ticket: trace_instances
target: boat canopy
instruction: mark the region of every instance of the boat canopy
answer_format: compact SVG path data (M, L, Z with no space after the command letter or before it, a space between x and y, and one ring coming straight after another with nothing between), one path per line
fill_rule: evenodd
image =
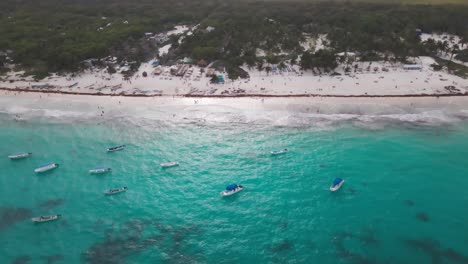
M227 185L226 190L231 191L235 190L238 186L237 184L232 184L228 186Z
M48 162L50 163L45 163L41 165L38 166L38 168L40 168L52 165L54 163Z
M333 185L337 185L343 181L343 179L339 178L335 178L333 182Z

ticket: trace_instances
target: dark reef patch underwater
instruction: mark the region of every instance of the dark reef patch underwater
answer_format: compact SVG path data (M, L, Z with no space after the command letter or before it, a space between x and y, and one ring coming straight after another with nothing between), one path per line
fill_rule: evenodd
M199 227L194 225L186 226L174 227L166 225L157 220L145 220L133 219L123 223L122 228L113 228L106 231L104 240L94 244L81 255L84 262L92 264L97 264L126 263L126 258L132 255L151 248L168 254L167 258L170 263L197 263L197 257L184 250L184 246L185 240L194 235L199 235L201 231Z

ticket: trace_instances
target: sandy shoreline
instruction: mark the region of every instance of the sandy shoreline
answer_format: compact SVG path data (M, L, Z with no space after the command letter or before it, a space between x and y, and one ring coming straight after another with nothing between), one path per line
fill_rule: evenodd
M252 128L287 127L322 129L334 129L337 124L351 124L370 129L384 129L387 125L400 124L410 124L428 126L448 126L468 120L468 96L422 97L357 97L353 98L339 97L247 97L235 98L225 97L221 98L205 97L201 98L162 96L150 97L106 96L34 93L15 93L7 91L0 91L0 122L4 119L20 122L35 122L39 121L74 124L82 123L107 124L111 127L118 126L138 127L156 130L165 127L189 125L204 126L233 125L248 126Z
M99 93L76 92L59 91L47 90L36 90L16 88L0 88L0 90L3 91L18 93L30 93L53 94L73 95L90 96L106 96L113 97L111 96L132 97L166 97L211 98L247 98L251 97L270 98L284 98L307 97L326 97L349 98L391 98L414 97L461 97L468 96L468 92L462 93L444 93L428 94L424 93L418 94L391 94L373 95L363 94L359 95L321 94L244 94L222 95L192 94L165 95L159 94L128 94L123 92L119 93L105 93L97 92Z
M32 110L56 110L73 112L77 116L84 114L100 116L108 114L102 110L110 110L130 116L151 115L155 116L174 113L195 112L200 116L206 113L214 113L221 115L228 113L240 112L246 115L255 115L264 113L286 115L290 113L319 114L350 114L354 115L377 114L377 115L415 113L438 110L468 113L468 95L457 95L389 96L302 96L278 97L274 96L224 97L195 97L173 96L143 96L139 95L129 96L68 94L60 92L53 93L0 91L0 111L4 113L21 114Z

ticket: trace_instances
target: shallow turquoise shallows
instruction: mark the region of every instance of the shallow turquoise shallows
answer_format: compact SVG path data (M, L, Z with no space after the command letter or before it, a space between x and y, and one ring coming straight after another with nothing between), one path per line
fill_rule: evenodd
M372 129L350 123L343 123L318 129L312 124L306 128L275 127L263 125L225 124L167 124L155 122L139 125L126 125L110 121L100 124L90 121L73 124L25 121L17 122L0 115L0 263L100 263L433 263L468 263L468 124L463 122L440 126L392 123ZM242 184L246 189L230 197L220 197L220 192L231 183ZM41 174L33 173L36 167L47 162L59 162L60 168ZM57 221L38 224L31 221L32 216L63 214ZM7 155L23 151L33 152L32 157L12 162ZM338 192L330 193L329 188L335 177L345 178L345 182ZM98 166L112 167L112 172L100 175L89 174L89 170ZM110 196L103 195L104 190L127 186L129 191ZM159 163L178 161L180 166L161 170ZM107 153L106 148L124 144L128 146L122 151ZM270 151L288 148L289 153L271 157Z

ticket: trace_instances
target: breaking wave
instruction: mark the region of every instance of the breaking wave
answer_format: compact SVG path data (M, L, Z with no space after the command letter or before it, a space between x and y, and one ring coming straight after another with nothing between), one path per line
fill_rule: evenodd
M468 117L468 110L422 110L409 113L388 113L348 113L344 112L332 113L314 113L292 110L292 109L276 111L248 111L230 108L184 108L165 111L159 108L155 111L134 112L121 110L106 110L104 114L100 111L80 111L76 109L65 110L61 109L40 109L15 106L8 108L0 109L0 113L8 119L19 121L41 121L65 123L74 122L99 122L112 123L116 122L138 127L167 125L165 126L184 125L238 125L284 127L310 127L328 129L341 124L353 124L360 127L371 129L380 129L389 124L395 124L402 123L427 126L434 126L466 121Z
M461 98L447 98L443 99L431 98L422 99L402 98L387 101L374 99L304 99L282 98L266 100L256 98L218 99L203 99L197 100L178 98L129 99L125 101L121 98L105 98L81 97L71 98L53 97L45 99L41 99L26 97L1 97L0 102L0 119L27 122L48 122L69 123L80 122L116 124L148 128L167 127L185 125L210 126L246 126L254 128L269 127L288 127L326 129L333 129L344 124L350 124L360 127L374 130L397 124L409 124L413 126L438 126L468 121L468 100Z

